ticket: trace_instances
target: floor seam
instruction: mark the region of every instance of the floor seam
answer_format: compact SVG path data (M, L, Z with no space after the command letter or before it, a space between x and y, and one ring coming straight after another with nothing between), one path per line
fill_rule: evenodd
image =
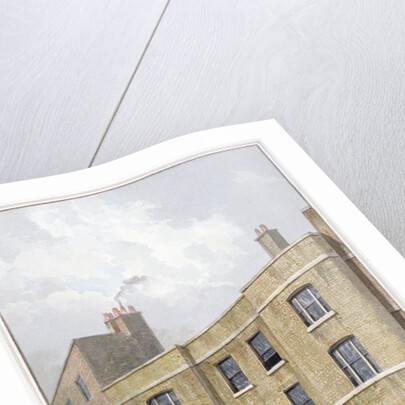
M152 32L140 57L136 64L132 74L118 102L102 136L94 154L88 166L88 168L92 167L97 156L107 135L118 112L129 89L138 70L151 43L160 24L171 1L172 0L167 0L167 1L162 11Z

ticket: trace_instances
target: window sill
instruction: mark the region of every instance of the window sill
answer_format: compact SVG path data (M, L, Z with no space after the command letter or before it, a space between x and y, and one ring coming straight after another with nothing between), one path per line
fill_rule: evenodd
M252 388L256 387L254 385L250 385L248 386L242 390L236 393L234 393L234 398L237 398L241 396L252 389Z
M379 373L369 380L368 380L355 388L341 399L337 401L334 405L343 405L348 403L352 399L358 395L366 389L388 376L405 369L405 361L391 368L383 371Z
M281 360L280 362L269 370L267 371L267 375L271 375L277 371L279 369L285 364L286 364L286 361L285 360Z
M317 328L322 324L337 314L333 311L330 311L321 318L307 328L307 332L311 332Z

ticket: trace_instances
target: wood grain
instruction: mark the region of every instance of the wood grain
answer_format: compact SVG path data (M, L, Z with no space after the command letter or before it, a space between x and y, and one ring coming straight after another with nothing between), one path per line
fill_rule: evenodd
M172 0L95 159L95 165L117 158L170 138L202 129L275 117L321 167L404 255L405 253L405 125L404 121L405 95L405 46L404 3L399 0L359 0L351 2L324 0ZM0 18L0 181L10 181L60 173L87 167L103 134L164 5L163 1L154 0L24 1L17 2L4 1Z
M154 28L165 3L163 0L73 0L67 1L39 0L9 1L2 1L0 16L0 176L2 182L31 178L64 172L87 167L129 78Z
M166 139L202 129L275 117L321 167L401 252L405 255L405 158L404 116L405 100L405 48L404 2L398 1L365 0L352 2L328 1L275 1L227 0L219 1L176 0L170 6L96 159L96 163L105 162Z

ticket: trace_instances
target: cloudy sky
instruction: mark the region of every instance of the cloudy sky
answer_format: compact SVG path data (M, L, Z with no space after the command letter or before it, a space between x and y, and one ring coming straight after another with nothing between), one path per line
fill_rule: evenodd
M114 297L119 293L124 304L131 304L141 311L165 346L183 342L197 333L218 316L235 300L241 287L252 278L269 259L254 239L254 228L261 223L279 230L288 241L292 242L313 229L299 211L307 205L255 146L199 158L119 189L84 198L9 211L0 213L0 309L48 397L52 396L72 338L105 333L102 314L115 306Z

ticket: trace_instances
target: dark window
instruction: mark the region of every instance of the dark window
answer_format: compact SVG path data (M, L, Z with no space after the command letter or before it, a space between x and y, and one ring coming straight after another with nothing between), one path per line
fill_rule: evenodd
M180 401L177 397L173 390L171 390L164 393L162 393L148 400L147 404L150 405L181 405Z
M76 378L75 382L77 386L87 401L89 401L91 397L91 395L86 385L80 375Z
M264 335L259 331L254 337L250 339L248 343L253 349L259 358L267 371L271 369L282 360L280 356L272 347Z
M285 391L285 393L290 401L293 405L314 405L314 403L310 398L308 395L301 386L300 384L297 384Z
M311 325L326 314L331 311L330 307L328 305L322 298L316 289L311 285L307 285L307 286L299 290L290 300L291 305L293 306L295 310L307 326Z
M65 404L66 405L72 405L71 401L72 400L68 399Z
M355 337L350 337L335 347L330 353L333 358L355 386L357 386L373 377L382 370L380 368L360 343Z
M233 392L238 392L251 385L250 382L231 356L229 356L217 365L218 368L227 380L232 388Z

